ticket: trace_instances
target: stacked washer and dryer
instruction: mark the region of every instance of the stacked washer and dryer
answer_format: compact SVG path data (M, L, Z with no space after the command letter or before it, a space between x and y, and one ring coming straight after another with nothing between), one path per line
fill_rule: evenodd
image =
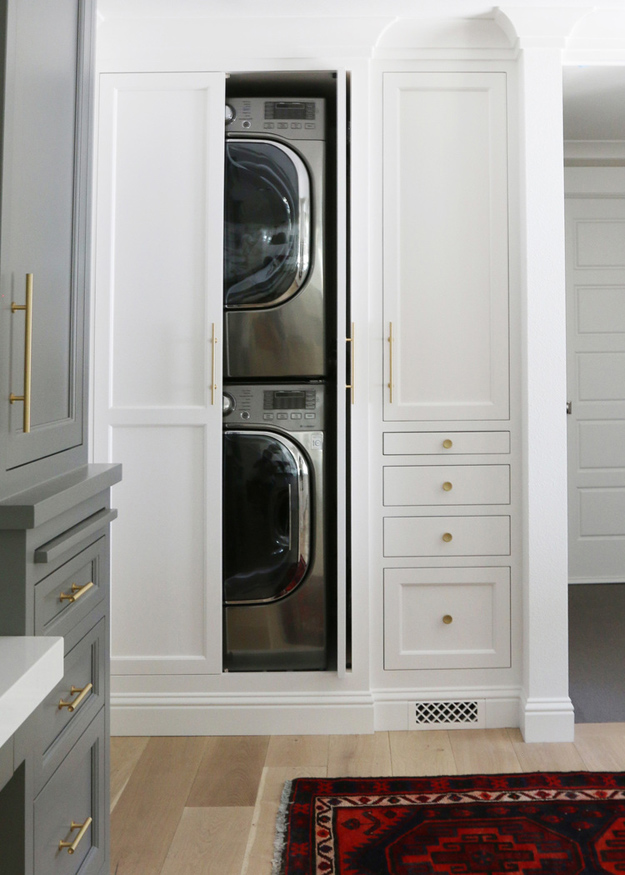
M230 671L319 670L328 668L329 580L326 557L328 510L324 448L328 420L325 261L325 187L326 183L325 102L322 98L230 98L226 107L224 264L224 416L223 539L224 669Z

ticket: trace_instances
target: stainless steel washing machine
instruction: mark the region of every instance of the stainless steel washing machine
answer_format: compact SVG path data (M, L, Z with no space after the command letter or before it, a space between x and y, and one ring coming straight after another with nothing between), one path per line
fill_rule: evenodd
M324 306L324 262L325 100L321 99L232 98L226 106L224 269L225 341L224 370L225 379L275 379L322 378L326 372L326 348Z
M224 669L231 671L293 670L322 670L327 667L328 603L324 548L324 385L309 383L293 385L231 385L224 388L223 557L224 643Z

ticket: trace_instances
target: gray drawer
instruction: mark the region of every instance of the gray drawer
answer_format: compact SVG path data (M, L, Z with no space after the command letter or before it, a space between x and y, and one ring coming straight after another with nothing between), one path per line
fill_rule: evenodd
M108 839L106 825L105 798L105 770L107 766L104 713L102 710L97 718L91 723L34 801L34 871L43 875L95 875L100 872L107 856ZM84 824L88 818L93 818L73 854L60 846L60 842L74 842L81 831L71 824Z
M35 785L41 787L59 765L81 734L105 703L106 697L106 668L108 624L103 616L65 656L65 670L63 678L41 704L38 710L38 724L36 761L34 765ZM60 702L68 703L60 708Z
M108 595L108 586L109 538L107 532L74 556L54 572L39 582L35 587L35 634L65 636L97 605Z

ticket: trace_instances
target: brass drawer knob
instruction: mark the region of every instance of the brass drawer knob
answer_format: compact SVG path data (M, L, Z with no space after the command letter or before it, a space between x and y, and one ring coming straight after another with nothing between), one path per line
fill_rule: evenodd
M82 840L92 822L92 817L90 816L85 820L83 824L79 824L72 821L70 827L70 832L78 828L79 832L73 842L64 841L60 841L58 846L59 850L66 848L69 854L73 854L81 840Z
M443 534L442 539L443 541L447 543L451 542L453 537L451 533L447 532Z
M71 594L61 593L58 600L62 601L66 600L72 603L78 599L94 586L93 580L82 586L75 584L71 585Z
M447 481L445 482L444 482L442 486L443 490L447 492L451 491L453 487L451 482Z
M79 693L78 697L71 702L66 702L61 699L58 705L59 710L67 706L69 712L73 712L89 693L94 686L91 682L82 688L77 688L72 685L70 691L70 695L73 696Z
M444 624L448 625L452 623L453 622L453 618L452 616L447 614L443 616L442 620Z
M443 446L445 449L449 449L453 447L453 443L451 439L445 439L443 442Z

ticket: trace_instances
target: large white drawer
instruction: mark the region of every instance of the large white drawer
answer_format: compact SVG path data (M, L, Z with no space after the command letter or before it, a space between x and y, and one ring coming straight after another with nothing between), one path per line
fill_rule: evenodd
M506 454L510 452L510 435L509 431L487 432L477 432L386 432L383 437L383 451L385 455L422 455L439 454L443 455L466 454Z
M384 468L384 506L441 505L508 504L510 500L510 469L508 465L460 465L456 466L388 466Z
M510 555L510 516L493 516L453 517L437 516L435 517L387 517L384 521L384 557L410 557L427 556L438 557L453 556Z
M387 670L488 668L510 666L510 569L499 567L483 568L458 568L386 569L384 575L384 665Z

